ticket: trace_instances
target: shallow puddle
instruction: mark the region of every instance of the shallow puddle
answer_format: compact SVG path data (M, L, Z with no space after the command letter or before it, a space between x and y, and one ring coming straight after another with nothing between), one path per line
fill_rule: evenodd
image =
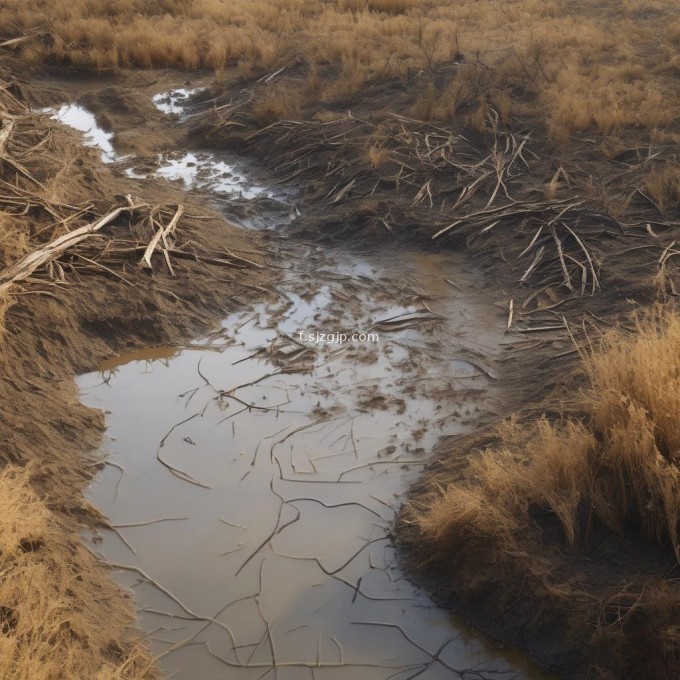
M167 92L163 92L153 96L152 100L156 108L167 115L171 115L182 116L185 112L188 103L191 97L196 94L205 90L205 86L195 88L178 88Z
M479 413L493 411L495 391L489 362L504 340L504 313L474 290L474 277L454 255L400 254L399 261L377 255L361 257L313 249L286 254L287 270L277 287L278 297L225 319L220 329L185 349L168 348L114 358L79 381L85 403L108 411L108 465L91 488L91 500L109 516L116 529L95 538L94 548L123 569L116 576L134 589L141 623L164 670L178 678L298 678L386 680L390 678L543 678L527 663L492 646L435 605L403 578L387 533L401 498L441 435L460 433L473 425Z
M258 197L285 199L285 193L275 192L260 185L239 168L238 160L228 154L209 151L182 151L160 154L153 160L146 159L141 165L132 157L118 155L113 146L114 134L105 131L99 124L94 114L84 107L77 104L65 104L60 107L46 108L41 112L82 133L84 145L100 148L104 163L127 161L125 173L129 178L140 179L159 178L181 183L183 189L210 193L216 196L251 200ZM199 87L195 90L177 90L154 97L154 102L158 108L166 113L181 114L189 99L190 95L203 89Z
M236 196L241 198L252 199L262 195L273 196L273 193L258 185L236 169L234 165L210 152L179 152L170 154L163 154L159 156L154 168L147 170L137 167L129 168L125 173L131 178L146 179L154 176L182 183L184 189L208 192L218 195Z
M85 108L77 104L65 105L58 108L51 108L43 109L42 112L54 119L59 121L83 133L83 140L85 145L99 148L102 153L102 160L106 163L112 163L122 158L115 151L112 143L114 135L102 129L98 124L95 116Z

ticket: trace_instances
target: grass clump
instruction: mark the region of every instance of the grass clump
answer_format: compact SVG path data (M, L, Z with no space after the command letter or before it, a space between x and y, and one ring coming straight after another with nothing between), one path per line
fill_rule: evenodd
M560 520L569 544L575 544L579 533L577 514L583 495L582 483L588 474L587 454L595 446L594 436L582 425L573 421L560 429L544 420L537 424L536 431L522 457L510 449L488 451L470 463L469 475L470 483L452 485L436 499L419 520L419 528L429 538L439 543L458 542L492 541L504 549L517 550L517 533L531 521L531 508L540 507L552 511ZM515 422L506 425L506 436L518 437Z
M605 336L601 347L583 360L591 382L584 399L585 418L554 423L542 419L528 433L513 420L505 425L501 436L509 446L488 450L470 463L466 482L453 484L439 494L417 520L423 534L438 542L492 541L501 551L518 551L523 529L547 512L559 520L567 545L575 546L587 537L588 527L596 519L617 534L639 534L659 545L671 545L680 561L680 316L657 311L637 322L633 334L617 331Z
M581 399L582 415L551 422L546 417L526 426L511 417L493 437L494 445L473 454L452 473L454 459L435 469L401 511L398 533L410 554L409 564L445 599L452 598L483 628L491 620L513 644L529 648L545 665L571 663L566 669L573 674L576 663L585 677L677 679L680 668L680 636L676 622L680 613L680 589L677 582L680 556L680 315L656 307L637 318L631 331L615 330L604 336L600 345L582 357L589 384ZM559 639L560 658L548 656L556 635Z
M31 467L21 468L10 465L0 471L0 676L6 680L50 680L54 678L91 678L99 680L125 680L133 678L152 677L149 654L142 648L131 644L125 649L116 645L105 626L93 625L88 598L102 597L111 599L110 610L113 633L127 613L113 598L115 587L103 588L88 573L88 567L93 568L94 559L82 546L65 544L63 531L57 518L33 490Z

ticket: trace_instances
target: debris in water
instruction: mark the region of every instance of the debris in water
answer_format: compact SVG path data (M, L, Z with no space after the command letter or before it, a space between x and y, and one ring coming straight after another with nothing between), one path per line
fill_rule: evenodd
M191 89L181 88L157 94L153 98L153 102L157 109L167 115L174 115L181 116L184 112L189 99L194 95L208 88L200 87Z

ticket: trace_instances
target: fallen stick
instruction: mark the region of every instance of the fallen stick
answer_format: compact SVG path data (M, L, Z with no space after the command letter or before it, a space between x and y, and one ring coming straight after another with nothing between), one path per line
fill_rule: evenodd
M8 119L0 131L0 154L4 153L5 147L13 131L14 127L14 120Z
M564 280L563 283L573 294L575 292L566 264L560 239L559 239L553 226L550 227L551 234L556 244Z
M34 38L45 34L42 32L38 32L32 34L19 37L7 40L0 43L0 48L9 47L13 47L30 40Z
M142 206L140 204L116 208L97 221L79 228L60 237L48 244L25 256L12 266L0 274L0 293L7 291L14 283L26 279L41 266L53 260L70 248L85 240L115 219L124 212L129 212Z
M145 251L140 264L148 268L152 269L151 258L160 240L163 239L165 244L165 239L174 231L180 218L184 211L183 205L179 205L175 214L169 224L163 229L159 229L149 243ZM167 243L166 245L166 252L167 250Z
M118 523L109 525L113 528L122 528L139 527L151 525L157 523L168 521L177 521L190 519L187 517L164 517L162 518L154 519L146 521L131 523Z

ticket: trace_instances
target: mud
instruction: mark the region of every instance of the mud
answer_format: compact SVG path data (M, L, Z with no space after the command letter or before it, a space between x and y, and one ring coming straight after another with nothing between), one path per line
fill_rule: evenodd
M462 256L411 251L359 253L317 246L293 246L280 236L269 236L268 246L276 255L278 278L270 283L271 299L227 317L217 331L188 345L143 350L112 357L78 381L87 404L107 412L106 469L90 490L90 500L110 518L114 529L94 535L91 546L119 570L118 581L134 588L140 621L165 672L180 677L257 677L270 670L282 677L416 677L449 677L540 678L545 676L520 655L502 650L441 610L406 580L398 565L389 533L400 499L442 433L457 435L496 415L499 394L493 363L513 338L506 333L505 312L475 283L479 278ZM227 211L234 210L219 184L197 186ZM240 169L230 175L242 178L235 201L258 196ZM205 154L203 177L220 172L223 162ZM182 109L168 97L174 107L167 112L181 117ZM269 226L281 230L272 213Z

